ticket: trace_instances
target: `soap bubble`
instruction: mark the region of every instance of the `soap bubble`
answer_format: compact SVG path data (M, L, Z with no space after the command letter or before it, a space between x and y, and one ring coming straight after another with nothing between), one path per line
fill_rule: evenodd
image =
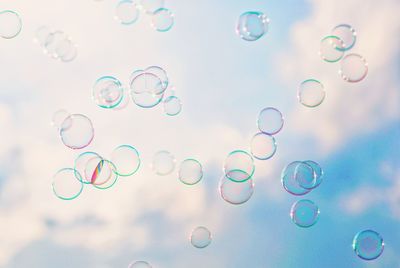
M314 79L307 79L300 84L298 91L298 95L297 95L300 103L307 107L311 108L319 106L324 100L326 95L323 84L319 81Z
M82 181L81 176L77 170L70 168L63 168L56 172L56 173L53 177L52 188L55 195L59 198L63 200L70 200L74 199L80 195L83 189L83 185Z
M168 9L164 8L160 8L154 12L152 16L152 20L151 24L154 29L160 32L164 32L168 31L173 27L174 21L174 14Z
M260 12L253 11L249 11L242 14L239 18L236 28L236 32L242 40L251 41L255 41L262 37L268 30L269 24L269 19L264 13Z
M339 73L344 80L348 82L354 83L363 80L366 76L368 72L368 64L366 60L361 55L353 53L354 54L349 54L344 57L341 61L341 65Z
M115 12L115 19L124 25L128 25L132 24L137 21L137 20L139 16L139 10L134 2L130 0L122 0L117 4Z
M10 10L5 10L0 12L0 36L5 39L11 39L15 37L21 32L22 26L22 21L18 13L15 12Z
M90 177L90 183L95 187L99 189L107 189L111 187L116 183L118 176L116 172L116 168L114 164L108 160L104 159L100 157L95 157L89 160L85 168L85 177Z
M155 92L156 94L160 94L164 92L167 88L169 84L169 79L167 74L165 70L162 68L158 66L151 66L147 68L146 67L145 72L150 73L158 77L161 81L161 90L163 90L159 92Z
M203 175L202 164L201 166L200 162L195 159L185 159L180 165L178 174L179 176L179 180L185 184L189 185L193 185L197 183L202 179Z
M257 121L257 125L260 131L264 133L272 135L276 134L282 129L284 122L283 116L281 112L277 109L272 107L268 107L261 110L261 111L258 116Z
M342 24L335 26L332 30L332 35L338 37L341 41L342 39L342 45L343 46L335 48L341 51L346 51L351 49L354 45L356 41L356 38L357 34L354 28L351 26L347 24Z
M340 49L344 47L343 41L338 37L336 36L326 36L321 40L319 53L321 58L325 61L330 63L339 61L343 56L344 52Z
M383 239L380 234L375 231L371 230L364 230L356 234L353 240L353 249L357 256L364 260L372 260L376 259L383 253L384 247L384 243Z
M100 155L95 152L89 152L91 151L87 152L84 152L78 155L75 160L74 165L74 169L77 170L80 175L79 179L84 183L87 184L91 184L92 174L93 176L93 170L90 170L87 167L89 162L93 159L98 159L98 162L102 159ZM94 162L91 162L92 166ZM93 169L93 165L92 168Z
M221 197L227 202L234 205L239 205L244 203L248 201L251 197L254 191L254 184L252 178L249 179L243 182L235 182L231 180L224 175L221 179L219 183L219 189Z
M254 135L251 140L250 150L253 157L260 160L266 160L272 157L275 153L277 149L277 145L274 137L268 134L262 133L262 132Z
M130 176L136 173L140 166L141 161L140 160L139 153L133 146L129 145L120 145L112 151L111 156L111 161L116 167L116 171L119 176Z
M152 267L148 262L144 261L136 261L132 263L127 267L130 268L152 268Z
M62 124L65 120L65 119L69 117L70 115L66 110L62 109L61 109L59 110L58 110L53 114L51 123L55 128L60 129ZM65 124L68 124L66 121Z
M318 207L315 203L310 200L304 199L303 199L294 203L291 208L290 215L290 216L292 220L296 225L300 227L307 228L312 226L318 221L320 212Z
M155 154L153 158L152 167L156 174L161 175L167 175L171 173L174 170L175 166L176 159L175 158L170 152L166 151L160 151Z
M235 150L229 154L225 160L223 168L225 176L235 182L241 182L245 181L249 179L253 176L255 170L254 161L251 155L245 151L239 150Z
M85 147L89 145L93 139L94 135L94 131L92 123L90 119L84 115L80 114L72 114L65 119L61 126L60 131L60 136L63 143L68 147L72 149L80 149Z
M208 246L211 243L212 239L211 232L205 227L201 226L194 228L191 234L190 239L192 245L197 248L204 248Z
M295 179L299 186L306 189L314 189L316 184L316 174L312 166L309 165L305 162L300 162L296 167L294 173Z
M322 182L323 176L323 171L320 165L314 161L310 160L307 160L302 162L312 167L313 170L315 175L315 183L313 187L314 188L318 187Z
M304 195L311 191L311 189L306 189L300 186L296 179L296 169L298 165L303 163L300 161L294 161L287 165L283 170L281 174L281 182L285 190L289 193L298 196Z
M164 99L166 100L163 101L164 107L164 111L166 115L173 116L177 115L181 112L182 106L182 104L179 98L175 96L170 96Z
M95 84L94 84L92 93L92 97L95 102L99 107L109 109L116 107L120 104L124 96L123 88L120 81L114 77L110 76L103 76L96 80Z

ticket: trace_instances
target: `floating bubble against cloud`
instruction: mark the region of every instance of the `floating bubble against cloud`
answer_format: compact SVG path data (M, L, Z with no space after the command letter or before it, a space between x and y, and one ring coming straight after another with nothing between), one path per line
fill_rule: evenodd
M198 160L194 159L185 159L180 165L178 175L181 182L188 185L192 185L196 184L202 179L203 175L203 171L201 163Z
M305 162L300 162L296 167L294 173L295 179L299 186L306 189L314 189L316 184L316 174L312 166L309 165Z
M82 181L81 176L77 170L70 168L63 168L56 172L57 173L53 176L52 187L54 194L59 198L63 200L70 200L74 199L80 195L83 189L83 185Z
M132 24L137 21L138 18L140 13L136 3L130 0L121 0L117 5L115 11L115 19L119 22L124 25L128 25Z
M323 84L319 81L315 79L307 79L301 83L299 87L297 96L300 103L305 106L311 108L319 106L324 100L325 98L326 93Z
M174 14L168 9L164 8L160 8L153 13L152 17L151 26L156 30L160 32L166 32L170 30L173 27L174 23Z
M279 132L282 128L284 123L284 119L282 114L278 109L271 107L265 107L259 114L257 120L257 125L260 131L267 134L273 135Z
M174 96L170 96L166 98L165 98L163 102L164 106L164 111L166 115L173 116L177 115L181 112L182 106L181 100L178 97Z
M128 267L129 268L152 268L152 267L148 262L144 261L135 261L131 263Z
M97 79L93 87L92 93L92 97L95 102L99 107L109 109L113 108L119 105L124 97L124 93L122 85L120 81L114 77L110 76L104 76Z
M242 14L239 18L236 28L236 32L241 39L248 41L255 41L262 37L263 35L267 33L269 26L269 21L268 17L264 13L255 11L250 11Z
M169 152L167 151L159 151L154 155L152 164L152 168L156 174L161 175L167 175L174 171L176 161L175 157Z
M358 257L364 260L372 260L376 259L383 253L384 247L384 243L383 239L380 234L375 231L371 230L365 230L361 231L355 235L352 246L354 251Z
M15 37L21 32L22 26L22 21L19 15L19 14L14 11L8 10L3 10L5 11L0 11L0 36L5 39L11 39Z
M93 165L96 165L95 161L92 162L91 160L97 159L97 164L102 158L98 153L88 151L90 152L84 152L78 155L75 160L74 163L74 169L77 170L80 175L81 176L77 179L81 179L82 182L86 184L91 184L94 169ZM90 163L92 168L87 168L89 161Z
M206 227L200 226L192 230L192 232L190 238L191 243L194 247L199 248L204 248L210 245L212 238L211 232L206 228Z
M277 145L275 139L272 135L266 134L261 132L254 135L251 140L250 146L250 150L253 157L260 160L266 160L272 157L275 153L277 149Z
M344 47L343 41L338 37L336 36L330 35L332 36L327 36L322 39L320 43L320 49L319 54L322 59L327 62L333 63L338 61L343 57L344 53L344 51L339 49Z
M144 108L151 108L157 105L162 101L164 89L163 88L163 83L159 77L153 74L148 72L144 72L138 73L140 71L136 71L135 73L130 76L134 78L130 83L130 92L132 100L137 106Z
M136 173L138 170L140 166L141 162L140 158L139 153L133 146L129 145L121 145L117 147L112 151L110 159L112 163L116 166L116 173L120 176L130 176Z
M290 216L292 220L296 225L300 227L307 228L312 226L318 221L320 212L318 207L315 203L310 200L304 199L303 199L294 203L291 208L290 212Z
M226 158L223 166L223 170L226 177L236 182L241 182L245 181L249 179L253 176L255 169L254 161L252 157L248 152L241 150L235 150L230 153Z
M254 183L252 178L249 179L243 182L235 182L228 178L224 175L221 179L219 183L219 191L222 198L227 202L234 205L238 205L242 204L246 202L250 199L254 192Z
M344 80L352 83L359 82L365 78L368 72L368 64L366 60L362 56L358 54L352 53L353 54L348 54L341 60L340 65L340 69L339 73L343 79Z
M322 182L323 178L323 170L320 165L316 162L311 160L307 160L302 162L308 165L313 169L315 176L315 183L313 187L314 188L318 187Z
M342 41L342 45L341 47L337 47L336 49L341 51L345 51L349 50L355 45L356 41L357 34L355 30L351 25L345 24L341 24L334 27L331 32L332 35L337 37Z
M92 123L90 119L84 115L80 114L72 114L65 119L61 126L59 134L64 145L72 149L81 149L89 145L93 139L94 135L94 129Z
M296 173L296 169L298 165L302 164L302 162L300 161L295 161L290 163L282 170L281 177L281 182L285 190L289 193L293 195L299 196L304 195L311 191L311 189L306 189L300 186L297 180L295 175Z

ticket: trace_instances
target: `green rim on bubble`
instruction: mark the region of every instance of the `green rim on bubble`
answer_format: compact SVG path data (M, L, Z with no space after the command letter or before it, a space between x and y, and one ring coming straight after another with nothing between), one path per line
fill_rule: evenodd
M80 195L83 190L83 185L81 177L78 171L72 168L65 168L58 170L54 176L53 177L52 188L53 192L59 199L66 200L72 200L76 198ZM54 179L60 172L74 172L73 178L77 178L77 179L77 180L80 184L80 187L78 191L74 195L68 196L63 196L58 194L56 188Z
M201 173L199 177L199 178L196 179L194 183L189 183L182 179L181 173L181 166L180 168L178 172L178 177L180 181L186 185L194 185L200 182L203 177L203 168L201 163L197 160L193 158L188 158L181 162L180 167L183 163L187 162L192 161L199 165Z
M248 152L241 150L235 150L228 154L228 155L227 159L232 156L236 154L243 154L247 156L251 161L251 170L250 172L244 171L246 170L232 168L232 169L227 170L227 164L225 159L225 161L223 169L225 176L229 179L235 182L243 182L249 180L254 175L255 169L254 160L252 156ZM245 178L240 180L236 179L229 175L233 173L240 173L245 174Z
M5 10L0 12L0 16L6 14L10 14L15 15L18 21L18 28L13 34L9 35L8 35L4 33L0 33L0 36L5 39L11 39L17 36L21 32L22 28L22 22L21 18L17 12L10 10Z
M95 81L95 82L93 86L92 93L92 97L96 104L97 105L102 108L109 109L111 109L117 107L122 101L124 97L124 93L122 85L120 81L116 78L112 76L104 76L99 78ZM118 86L118 89L120 97L118 99L115 103L109 104L107 105L100 103L96 96L96 88L97 84L104 81L104 80L108 80Z
M152 26L156 31L161 32L166 32L170 30L173 27L174 23L174 14L168 9L164 8L160 8L156 10L155 10L153 14L151 15L153 16L152 21ZM164 27L158 27L156 22L157 16L163 15L164 12L164 15L168 15L169 16L168 19L170 19L170 24Z
M130 176L136 173L139 169L141 165L141 162L140 155L137 149L130 145L124 144L117 147L113 150L113 152L121 148L127 148L133 151L137 157L138 161L137 165L133 170L132 172L125 174L120 173L117 168L116 168L112 171L117 174L119 176L125 177ZM116 166L114 163L112 164L116 167ZM112 159L112 156L111 157Z
M95 188L103 190L108 189L115 185L115 182L116 184L118 178L118 174L115 172L116 168L114 164L110 161L105 159L103 159L103 161L111 165L112 169L113 169L110 176L113 174L115 174L115 175L114 179L108 180L103 184L100 185L92 184Z
M336 46L332 48L333 51L337 51L339 53L338 57L337 57L333 59L328 59L323 55L321 51L320 50L320 55L323 60L327 62L332 63L337 62L342 59L344 55L344 51L337 49L337 46ZM326 36L321 40L321 44L328 39L334 39L338 41L343 43L343 42L339 37L332 35L328 35L330 36Z

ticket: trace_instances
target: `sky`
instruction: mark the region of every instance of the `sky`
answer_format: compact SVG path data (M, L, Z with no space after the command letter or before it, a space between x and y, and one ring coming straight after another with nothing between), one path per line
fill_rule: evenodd
M396 0L326 0L216 1L166 0L164 5L175 13L175 24L169 32L155 32L149 25L150 18L142 14L134 25L123 26L113 18L117 1L108 0L96 1L5 0L0 3L0 10L9 9L19 13L24 24L21 33L16 38L0 40L0 58L2 74L0 81L0 223L0 267L15 268L25 267L100 268L126 267L134 260L146 260L155 268L245 268L337 268L392 268L400 267L400 119L400 2ZM165 116L161 105L151 109L141 109L131 102L126 109L115 111L98 108L90 96L93 84L100 76L113 75L126 84L131 71L156 64L165 69L183 104L181 113L174 117ZM257 132L256 121L259 110L270 106L278 108L285 117L284 128L276 136L278 151L270 160L256 162L254 194L249 201L239 206L228 204L220 197L217 188L226 154L237 149L248 150L250 139ZM119 144L132 144L140 153L142 165L134 176L119 179L115 186L105 192L86 186L81 195L72 201L58 200L51 190L52 177L57 170L73 166L74 159L83 151L95 151L105 157ZM289 162L307 159L317 161L325 171L322 185L304 197L317 203L321 211L319 221L310 228L298 228L289 218L291 204L300 199L285 192L280 181L280 172ZM320 41L335 26L343 23L351 24L357 30L357 43L351 51L363 55L368 62L368 76L360 83L346 83L338 74L339 64L323 62L318 54ZM81 150L71 150L63 145L56 130L50 123L54 112L60 109L87 115L93 122L95 133L93 143ZM186 158L196 158L203 164L204 176L200 183L189 187L178 180L176 171L167 176L157 176L151 169L151 159L158 150L169 150L179 163ZM33 40L36 29L43 25L66 32L78 46L78 56L73 62L65 63L49 58ZM246 42L235 34L237 18L245 11L262 11L271 19L268 34L254 42ZM375 261L363 261L354 254L351 245L354 235L363 229L373 229L381 234L385 242L384 253ZM301 105L296 97L298 85L307 78L316 78L324 84L327 96L320 106L310 109ZM193 248L188 238L192 229L201 225L211 230L213 241L206 249Z

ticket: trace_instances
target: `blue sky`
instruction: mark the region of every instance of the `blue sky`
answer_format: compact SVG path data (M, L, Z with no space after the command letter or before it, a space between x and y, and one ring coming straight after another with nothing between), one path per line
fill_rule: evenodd
M7 0L0 3L0 9L12 9L19 12L23 21L22 33L12 40L0 40L0 60L3 66L0 82L0 123L3 137L0 142L0 229L4 231L0 243L0 267L90 267L103 268L126 267L132 260L146 260L155 267L262 268L400 267L400 234L400 128L399 3L395 0L299 1L200 1L166 0L166 6L175 12L175 25L168 33L159 33L152 30L145 15L130 27L119 25L113 18L116 1L58 1L42 0L37 3ZM114 147L128 142L139 150L143 164L136 175L119 180L113 189L100 191L86 187L81 196L70 202L58 200L51 192L51 177L58 169L70 166L79 153L64 147L49 123L54 112L61 108L76 113L83 113L93 120L96 136L88 148L106 157ZM165 116L160 105L150 110L141 109L131 104L121 112L98 108L91 99L91 86L99 76L113 75L125 83L131 71L157 64L165 69L183 103L183 112L176 117ZM255 192L248 202L240 206L233 206L223 201L217 191L224 158L230 151L248 148L250 139L257 131L255 123L259 110L272 105L284 113L285 125L277 136L278 148L275 157L266 161L256 161ZM289 212L292 203L300 199L285 192L280 182L280 171L291 161L307 159L319 162L326 173L322 185L304 197L316 201L321 211L319 223L306 230L291 223ZM339 65L325 63L318 56L319 42L336 24L349 23L358 31L357 45L351 50L363 55L369 63L369 73L365 80L354 85L344 82L337 73ZM165 177L155 176L150 167L152 155L162 149L170 150L179 162L188 157L197 158L204 166L204 179L197 185L189 187L180 183L175 172ZM48 58L32 40L36 29L42 25L65 31L78 44L78 58L66 64ZM252 10L264 11L271 19L269 33L256 42L245 42L235 35L235 23L240 14ZM385 240L385 251L379 259L368 263L357 258L351 247L352 238L358 231L369 228L377 230ZM309 109L297 103L296 92L301 81L312 77L319 79L326 86L326 100L316 109ZM198 225L208 226L214 236L211 245L203 250L193 249L188 239L191 230Z

